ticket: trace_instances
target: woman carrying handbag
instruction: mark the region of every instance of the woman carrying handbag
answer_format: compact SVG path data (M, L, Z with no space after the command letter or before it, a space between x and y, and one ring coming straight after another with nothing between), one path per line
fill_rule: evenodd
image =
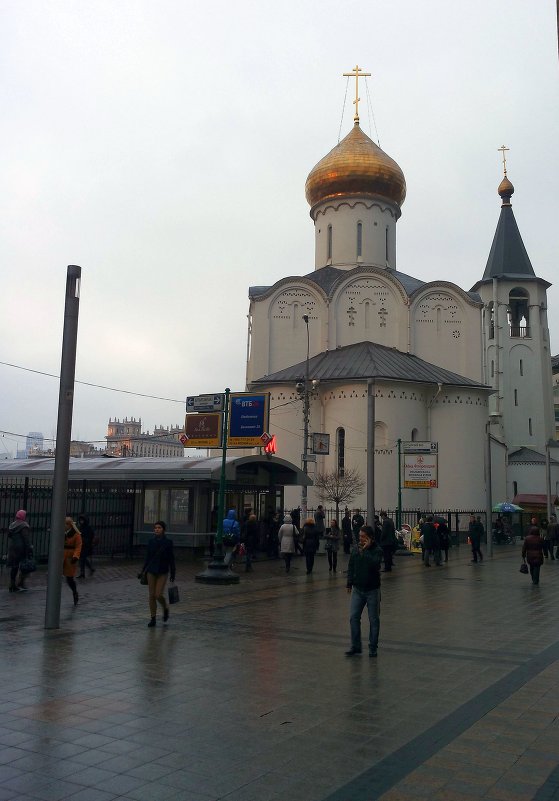
M147 581L149 592L150 621L147 626L151 628L156 626L157 602L163 607L163 621L167 622L169 618L169 608L164 593L167 578L170 572L170 582L174 584L176 571L173 544L172 540L166 538L166 523L158 520L154 525L154 535L148 542L144 564L138 578L142 581L143 576L147 576Z

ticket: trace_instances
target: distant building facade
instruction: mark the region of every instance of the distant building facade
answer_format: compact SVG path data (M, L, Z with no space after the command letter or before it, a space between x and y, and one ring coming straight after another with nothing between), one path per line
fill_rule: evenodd
M143 432L141 419L127 418L121 421L119 419L109 420L106 439L107 443L106 451L108 455L122 457L179 457L184 456L184 449L179 439L183 429L179 426L173 426L169 427L155 426L153 433Z

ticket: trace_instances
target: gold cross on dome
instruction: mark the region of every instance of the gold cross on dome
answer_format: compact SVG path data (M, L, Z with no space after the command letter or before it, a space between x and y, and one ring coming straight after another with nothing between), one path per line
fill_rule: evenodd
M360 100L358 92L358 81L360 77L366 77L371 76L371 73L366 73L357 65L352 71L347 73L343 73L343 77L351 77L355 76L355 99L353 102L355 106L355 110L354 121L357 125L359 123L359 119L358 106Z
M505 178L507 176L506 161L506 152L510 150L509 148L504 145L503 145L497 150L502 153L503 164L504 174Z

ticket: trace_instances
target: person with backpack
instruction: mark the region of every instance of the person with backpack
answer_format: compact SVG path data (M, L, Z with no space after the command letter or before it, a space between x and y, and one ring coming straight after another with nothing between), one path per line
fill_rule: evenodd
M240 540L240 534L241 532L239 522L237 521L235 509L229 509L227 516L223 521L222 527L223 537L223 543L227 550L223 561L230 566L237 552Z

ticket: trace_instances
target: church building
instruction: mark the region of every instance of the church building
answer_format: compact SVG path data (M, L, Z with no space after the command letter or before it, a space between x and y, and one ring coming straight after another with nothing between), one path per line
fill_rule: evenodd
M447 280L428 282L399 271L397 261L397 226L407 192L402 169L360 129L357 102L353 130L310 170L305 188L315 235L315 269L303 276L288 276L269 286L250 287L247 388L271 392L270 432L277 435L279 455L297 464L301 463L305 428L309 435L309 474L356 469L365 481L368 467L368 448L374 450L374 508L396 509L398 498L398 442L438 442L438 472L430 487L403 489L403 509L486 509L486 450L491 441L492 502L510 499L523 491L545 493L545 445L555 436L546 294L549 283L535 275L510 206L513 187L506 175L498 190L503 205L485 271L471 291ZM312 434L330 435L322 438L324 453L312 454ZM294 488L285 505L297 506L301 500ZM309 508L320 502L312 486L309 490ZM372 398L374 402L374 433L368 430ZM366 508L365 492L350 505Z

